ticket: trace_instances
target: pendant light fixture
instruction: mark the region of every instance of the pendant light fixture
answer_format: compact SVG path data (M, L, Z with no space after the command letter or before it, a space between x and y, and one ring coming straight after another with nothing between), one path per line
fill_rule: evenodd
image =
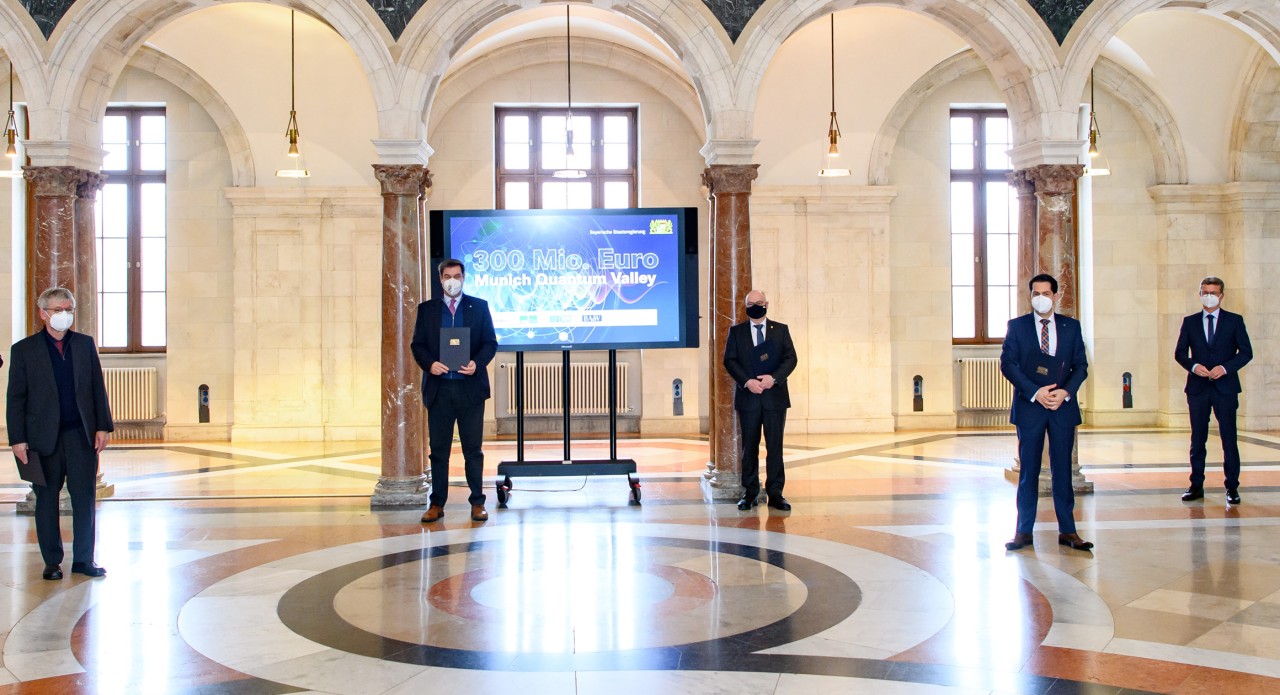
M1088 152L1089 160L1086 166L1086 176L1110 176L1109 161L1099 150L1097 145L1100 135L1100 130L1097 122L1096 113L1095 81L1094 69L1090 71L1090 99L1089 106L1090 112L1088 141L1089 145Z
M570 6L566 4L566 71L567 93L567 110L565 124L566 147L564 168L554 171L552 177L560 179L580 179L586 177L586 172L580 169L572 168L571 159L575 157L574 148L572 102L572 84L570 35Z
M303 164L298 145L300 134L296 114L296 71L295 48L295 11L291 10L290 19L290 77L291 105L289 119L285 134L289 144L287 154L289 161L285 168L276 170L275 175L282 178L308 178L310 174Z
M9 160L16 158L17 154L16 144L17 140L17 126L15 114L13 93L14 89L14 71L12 62L10 60L9 69L9 105L8 116L5 128L5 138L7 145L5 153ZM18 178L23 176L22 170L13 168L11 164L0 168L0 177L9 178Z
M831 107L829 125L827 136L828 145L823 160L823 166L819 172L819 177L845 177L850 175L850 170L846 167L838 167L836 159L840 156L838 141L841 135L838 123L835 102L835 53L834 12L830 19L831 47Z

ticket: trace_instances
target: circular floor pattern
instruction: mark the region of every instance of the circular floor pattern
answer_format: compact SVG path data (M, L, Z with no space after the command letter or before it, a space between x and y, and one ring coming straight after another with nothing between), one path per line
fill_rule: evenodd
M429 532L338 546L262 565L217 582L186 603L179 618L179 632L191 646L220 664L274 683L329 692L397 692L446 677L460 685L485 683L502 672L519 672L532 682L579 673L646 672L745 672L834 676L950 686L999 685L1010 692L1043 692L1055 679L1009 674L953 673L950 667L884 660L932 637L946 625L954 603L945 585L916 566L866 549L805 537L756 530L653 523L552 522Z

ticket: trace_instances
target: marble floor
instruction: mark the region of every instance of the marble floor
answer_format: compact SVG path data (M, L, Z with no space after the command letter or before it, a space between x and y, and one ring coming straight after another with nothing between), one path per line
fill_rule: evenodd
M99 503L97 557L108 577L44 581L31 517L13 511L27 490L8 466L0 480L0 693L572 693L614 695L666 693L821 694L1275 693L1280 685L1280 435L1243 433L1243 505L1226 507L1214 439L1206 500L1183 504L1177 495L1186 485L1187 431L1083 429L1079 457L1096 492L1078 498L1079 533L1098 544L1093 553L1057 546L1051 501L1043 497L1034 548L1005 552L1014 522L1014 489L1004 476L1015 450L1011 431L987 430L788 437L786 492L794 511L752 510L703 499L707 442L693 437L621 440L618 454L638 461L642 504L633 504L622 476L517 478L507 509L498 509L493 491L497 462L516 457L511 441L486 445L490 522L470 522L459 469L442 522L421 525L421 508L373 512L368 501L379 472L378 443L116 443L103 457L104 478L115 494ZM606 458L604 442L574 442L574 458ZM560 443L536 443L525 451L529 459L559 459Z

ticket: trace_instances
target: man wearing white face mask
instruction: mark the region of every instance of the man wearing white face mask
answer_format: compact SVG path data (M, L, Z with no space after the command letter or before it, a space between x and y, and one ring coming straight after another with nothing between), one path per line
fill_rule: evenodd
M10 443L16 458L29 465L33 456L38 459L46 484L33 486L36 498L35 515L37 537L45 565L43 578L55 581L63 577L60 565L64 555L59 519L59 498L65 480L73 511L73 557L70 571L92 577L105 576L105 570L94 563L96 478L99 454L107 447L108 433L114 429L97 349L91 337L69 330L74 318L75 299L66 288L53 288L41 294L37 303L45 328L13 345L7 396L7 424Z
M1190 461L1191 466L1190 487L1181 495L1184 502L1203 498L1209 417L1211 411L1215 414L1223 447L1226 499L1229 505L1241 504L1239 493L1240 458L1236 433L1236 415L1241 387L1238 373L1252 358L1252 348L1242 316L1219 308L1225 289L1224 281L1216 277L1207 277L1202 280L1199 293L1203 310L1184 318L1175 351L1175 359L1189 373L1184 391L1187 396L1191 430Z
M421 303L418 307L411 349L415 359L424 372L422 391L424 405L427 409L431 489L428 509L421 519L426 524L442 519L449 490L449 462L455 424L463 453L465 476L470 490L471 520L486 521L489 517L484 507L482 438L485 402L491 395L487 367L496 355L498 344L488 302L462 293L466 269L461 261L449 259L440 263L439 270L443 296ZM465 329L470 360L453 371L442 360L441 334L446 329Z
M1079 550L1091 550L1094 543L1083 540L1076 531L1071 473L1075 429L1082 421L1076 396L1087 375L1087 359L1079 321L1054 312L1059 283L1051 275L1039 274L1030 280L1032 312L1009 321L1001 353L1001 372L1015 388L1010 419L1017 429L1020 467L1016 497L1018 513L1014 538L1006 544L1006 550L1017 550L1034 543L1032 534L1039 497L1039 480L1046 434L1048 438L1053 501L1059 529L1058 544Z

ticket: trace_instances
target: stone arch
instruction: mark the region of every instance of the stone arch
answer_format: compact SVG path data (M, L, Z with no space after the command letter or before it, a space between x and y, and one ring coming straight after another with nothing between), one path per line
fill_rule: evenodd
M669 98L684 115L695 130L704 129L700 107L692 87L684 76L636 51L600 39L574 39L574 61L579 63L613 69L623 73ZM519 43L504 47L467 64L444 80L438 93L442 95L431 106L432 111L448 112L464 94L463 89L450 94L443 88L453 83L473 84L489 76L499 76L525 66L563 62L563 57L555 50L563 47L563 40L544 38Z
M1189 3L1178 0L1095 0L1082 14L1064 41L1066 73L1063 77L1063 94L1078 94L1084 89L1090 69L1108 41L1133 18L1144 13L1162 9L1200 12L1223 20L1256 40L1275 62L1280 63L1280 4L1272 0L1243 0L1231 3Z
M1233 181L1280 181L1280 154L1275 147L1280 138L1280 120L1271 115L1280 112L1280 68L1267 52L1259 51L1246 75L1231 135L1229 155L1229 173Z
M32 116L32 139L65 140L94 149L100 141L99 120L109 98L112 84L139 47L155 30L179 17L219 3L214 0L193 0L179 4L164 0L82 0L73 5L50 37L53 49L49 62L50 88L43 102L35 105ZM271 4L300 9L323 21L348 42L364 68L380 113L385 103L393 103L397 87L388 44L389 33L368 4L360 0L300 0L292 3L281 0L269 0ZM73 161L68 163L96 170L97 162Z
M202 78L182 63L162 52L144 45L134 55L129 64L135 68L149 72L175 85L197 101L214 122L229 152L232 172L232 186L254 186L256 182L255 168L248 138L242 126L230 107L216 91Z
M1075 107L1062 102L1058 91L1056 43L1048 29L1027 3L1017 0L921 0L909 3L873 0L768 0L757 12L740 37L739 78L736 85L735 102L749 114L753 112L761 78L768 64L783 42L801 26L829 13L859 6L883 5L920 13L941 23L966 40L992 73L997 85L1006 96L1014 126L1015 139L1019 142L1075 139Z
M7 60L13 64L15 75L23 88L24 98L28 101L40 101L47 88L45 69L45 50L48 46L35 22L25 8L16 0L0 0L0 25L8 28L0 34L0 48L4 53Z
M388 133L407 133L413 127L424 128L432 103L457 50L478 31L499 18L522 9L527 3L520 0L498 0L470 3L447 0L428 0L405 29L398 46L402 51L399 61L401 96L395 107L396 115L388 114L387 137L405 137ZM687 74L686 84L691 84L702 110L702 128L710 138L717 137L712 131L723 123L735 122L731 85L735 79L735 70L730 57L728 36L702 0L637 0L622 5L605 0L592 0L592 6L630 18L651 31L671 47L685 66Z
M1182 138L1168 106L1139 78L1114 61L1100 57L1095 74L1098 86L1123 103L1132 112L1142 128L1152 154L1157 183L1181 184L1187 182L1187 168ZM919 79L898 101L886 117L873 142L867 179L871 185L887 185L891 184L889 172L893 154L901 130L923 101L941 87L967 75L988 69L975 51L969 50L942 62Z

